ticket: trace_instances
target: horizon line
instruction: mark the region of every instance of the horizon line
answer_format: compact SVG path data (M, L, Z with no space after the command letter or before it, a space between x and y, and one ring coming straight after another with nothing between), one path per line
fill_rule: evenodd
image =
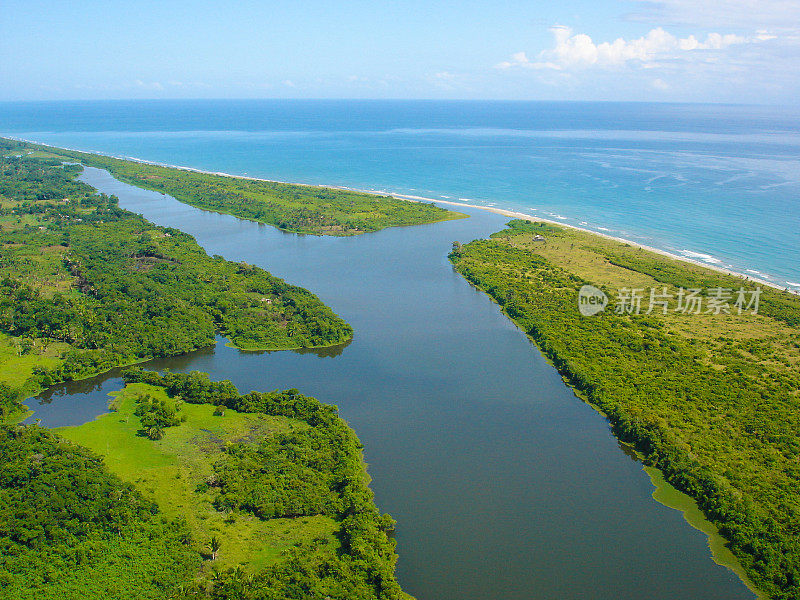
M797 108L794 104L699 101L634 100L591 100L569 99L565 100L545 99L511 99L489 98L369 98L347 97L312 97L302 98L268 97L252 98L248 97L234 98L221 97L217 98L205 97L195 97L193 98L81 98L59 99L0 99L2 104L93 102L218 102L226 101L235 102L257 102L261 101L280 102L462 102L476 103L480 102L515 103L561 103L584 104L628 104L651 105L738 106Z

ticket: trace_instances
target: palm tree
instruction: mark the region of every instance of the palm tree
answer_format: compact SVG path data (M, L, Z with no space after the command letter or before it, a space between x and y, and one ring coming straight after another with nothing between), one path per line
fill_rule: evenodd
M211 555L212 561L217 559L218 552L221 546L220 540L216 536L212 536L210 543Z

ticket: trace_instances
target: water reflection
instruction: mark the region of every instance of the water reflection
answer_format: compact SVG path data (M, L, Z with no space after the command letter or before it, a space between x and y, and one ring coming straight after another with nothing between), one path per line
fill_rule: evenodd
M348 346L353 342L352 338L345 342L335 345L318 348L300 348L288 350L290 352L302 355L314 355L320 358L334 358L340 356ZM239 349L240 354L257 355L267 355L279 352L288 352L284 350L255 350Z
M54 427L79 425L107 412L109 397L107 393L121 389L123 383L121 376L124 366L96 376L80 380L65 382L49 388L38 395L25 401L26 405L35 412L23 422L30 423L40 421L44 426ZM156 370L169 369L183 372L199 359L213 357L215 346L210 346L186 354L148 361L140 365L146 368Z

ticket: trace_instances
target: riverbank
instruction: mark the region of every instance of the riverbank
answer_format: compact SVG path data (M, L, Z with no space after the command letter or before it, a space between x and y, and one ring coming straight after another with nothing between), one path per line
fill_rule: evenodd
M191 236L176 228L158 227L138 215L120 208L117 201L75 178L84 168L75 164L63 165L63 157L12 156L22 149L16 143L0 140L0 168L3 176L0 191L0 228L2 253L0 315L8 340L0 339L0 362L9 366L0 377L0 417L20 410L19 399L60 382L85 378L121 366L160 357L179 355L213 344L217 333L226 336L233 345L248 350L274 350L335 347L352 339L353 329L309 290L289 284L256 266L208 255Z
M6 143L21 143L23 148L36 150L40 155L66 161L76 161L85 165L105 169L121 181L172 196L180 201L199 208L267 224L292 233L335 236L352 236L392 227L427 224L462 218L466 215L437 206L433 203L409 203L389 195L381 195L333 187L299 185L155 164L139 160L125 159L25 142L6 141Z
M728 546L728 541L720 534L719 530L702 512L693 498L677 489L666 480L662 471L654 467L645 465L643 468L650 478L654 487L653 499L669 508L680 511L687 523L707 536L710 550L713 558L716 563L729 569L751 590L758 600L768 600L768 596L753 583L737 557L733 554Z
M800 508L795 492L798 483L792 465L796 458L800 353L798 349L800 308L797 298L770 288L763 290L759 313L732 310L684 312L676 304L678 288L731 288L738 279L704 268L667 262L629 245L560 226L515 221L505 230L455 249L450 256L457 270L476 286L490 295L513 321L534 340L571 386L606 415L617 438L636 447L648 465L659 469L669 483L692 497L706 516L716 526L755 585L772 598L795 598L799 565L793 530ZM646 296L639 307L584 316L579 310L578 288L587 283L607 291L610 307L619 306L624 289L663 289L668 305L648 311Z

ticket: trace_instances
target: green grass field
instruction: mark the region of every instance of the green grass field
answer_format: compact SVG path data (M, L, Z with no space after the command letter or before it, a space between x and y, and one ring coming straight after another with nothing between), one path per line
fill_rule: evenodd
M0 333L0 384L6 385L15 390L21 390L22 396L30 396L38 393L41 389L32 379L34 368L38 367L51 368L56 368L64 362L60 357L62 352L70 346L66 344L38 339L33 341L37 344L29 351L25 353L20 352L24 340ZM0 424L8 422L18 422L33 413L22 408L12 410L9 414L5 415L0 414Z
M44 346L42 340L37 340L37 345L30 353L20 354L19 347L20 339L0 333L0 381L16 388L22 388L31 377L34 367L39 366L51 367L57 365L60 361L60 354L68 345L61 343L50 343Z
M309 426L300 421L254 413L238 413L229 409L221 416L214 416L214 405L182 403L180 410L187 420L179 426L166 428L162 440L154 441L137 434L141 426L139 418L134 415L137 394L144 392L158 399L167 399L164 389L143 384L131 384L115 395L112 404L114 411L81 426L57 429L60 435L91 449L102 456L110 472L135 485L143 494L156 502L167 516L185 518L193 533L195 546L200 552L208 553L208 544L213 535L223 541L216 561L205 562L205 570L242 565L252 573L275 561L284 550L298 543L326 537L332 545L337 543L334 534L338 527L334 520L324 516L263 520L244 514L228 515L218 511L212 505L215 491L198 492L195 488L213 474L212 464L222 457L223 449L227 444L250 440Z

